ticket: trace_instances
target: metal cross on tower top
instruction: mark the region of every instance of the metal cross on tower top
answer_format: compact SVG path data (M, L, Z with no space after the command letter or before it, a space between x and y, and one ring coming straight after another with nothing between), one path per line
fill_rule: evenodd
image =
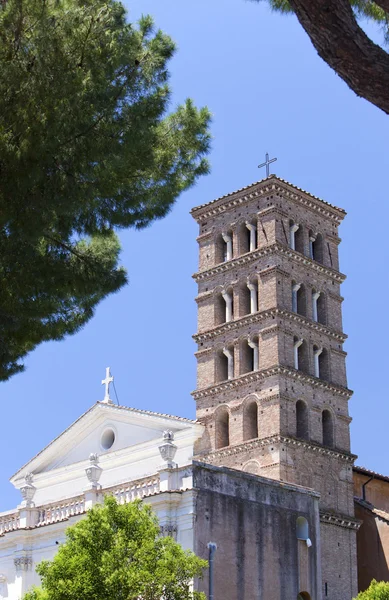
M269 177L270 173L270 170L269 165L277 160L277 158L273 158L269 160L269 155L270 154L266 153L265 158L266 159L265 162L259 165L258 168L262 168L262 167L266 166L266 177Z
M114 381L113 377L110 373L110 367L106 367L106 378L101 381L102 385L105 385L105 393L104 402L111 403L112 401L109 394L109 387L110 383Z

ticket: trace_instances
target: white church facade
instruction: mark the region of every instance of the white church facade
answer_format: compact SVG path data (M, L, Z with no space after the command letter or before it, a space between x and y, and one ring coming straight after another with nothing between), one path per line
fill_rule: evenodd
M0 513L0 599L19 600L32 584L39 585L39 579L34 568L42 559L52 559L59 545L65 541L65 528L81 518L90 507L101 500L104 494L112 494L120 503L139 498L147 498L158 514L162 533L172 535L186 548L194 550L193 529L193 490L191 461L194 443L202 435L203 425L187 419L116 406L109 399L95 404L63 433L17 472L10 480L21 491L22 501L16 510Z

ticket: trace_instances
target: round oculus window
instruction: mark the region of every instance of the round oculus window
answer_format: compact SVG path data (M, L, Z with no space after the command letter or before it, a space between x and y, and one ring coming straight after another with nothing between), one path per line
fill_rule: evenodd
M115 433L112 429L108 428L102 433L101 440L101 445L104 450L106 450L110 449L113 445L115 441Z

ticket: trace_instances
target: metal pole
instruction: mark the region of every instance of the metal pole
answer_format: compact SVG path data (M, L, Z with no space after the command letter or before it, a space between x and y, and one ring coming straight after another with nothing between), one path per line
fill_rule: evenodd
M217 543L209 542L207 546L209 550L209 600L214 600L214 555L216 551L217 547Z

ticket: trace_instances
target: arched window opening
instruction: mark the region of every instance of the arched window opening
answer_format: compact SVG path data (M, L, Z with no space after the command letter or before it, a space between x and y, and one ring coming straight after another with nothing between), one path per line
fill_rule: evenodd
M307 342L302 339L294 338L294 368L309 374L309 360L308 347Z
M309 232L309 259L310 257L313 261L314 259L314 244L316 240L316 236L311 229Z
M326 381L330 381L330 373L329 354L328 350L324 349L323 349L319 356L319 373L318 377Z
M306 592L300 592L298 596L297 595L297 600L311 600L311 596Z
M239 301L239 313L241 317L250 314L250 290L249 290L247 285L246 284L242 284L239 291L240 292Z
M244 441L257 438L258 436L258 407L257 402L253 401L246 405L244 410L243 423L243 437Z
M332 413L328 410L324 410L322 413L322 438L324 446L333 447L334 445L334 433L333 420Z
M296 312L302 316L306 316L306 289L305 287L302 283L297 291L296 298L297 308Z
M309 439L308 409L306 403L299 399L296 404L296 437L307 440Z
M312 244L312 254L311 258L316 261L320 263L324 263L324 242L322 234L321 235L320 233L315 236L313 241L311 242Z
M305 254L305 242L304 238L305 232L304 227L300 224L298 228L295 233L295 250L301 254Z
M215 444L217 449L225 447L229 445L229 414L227 409L223 409L218 411L216 418L216 442Z
M308 540L309 536L309 527L307 519L303 517L298 517L296 523L296 531L297 539L304 540Z
M233 348L225 348L218 352L216 356L216 383L220 382L225 381L234 377L234 365Z
M239 228L238 232L239 246L239 254L241 255L249 252L250 250L250 232L246 225L246 223L242 223Z
M232 231L227 231L229 232L224 232L217 237L215 251L215 263L218 264L231 260L233 257L233 236Z
M317 321L322 324L326 325L327 323L326 306L326 299L324 294L320 292L320 294L317 301Z
M242 375L246 373L258 370L259 357L258 342L258 338L249 338L248 340L244 340L241 344L240 365L240 374Z
M215 296L214 305L214 321L215 325L220 325L226 322L226 303L221 293L220 293Z

